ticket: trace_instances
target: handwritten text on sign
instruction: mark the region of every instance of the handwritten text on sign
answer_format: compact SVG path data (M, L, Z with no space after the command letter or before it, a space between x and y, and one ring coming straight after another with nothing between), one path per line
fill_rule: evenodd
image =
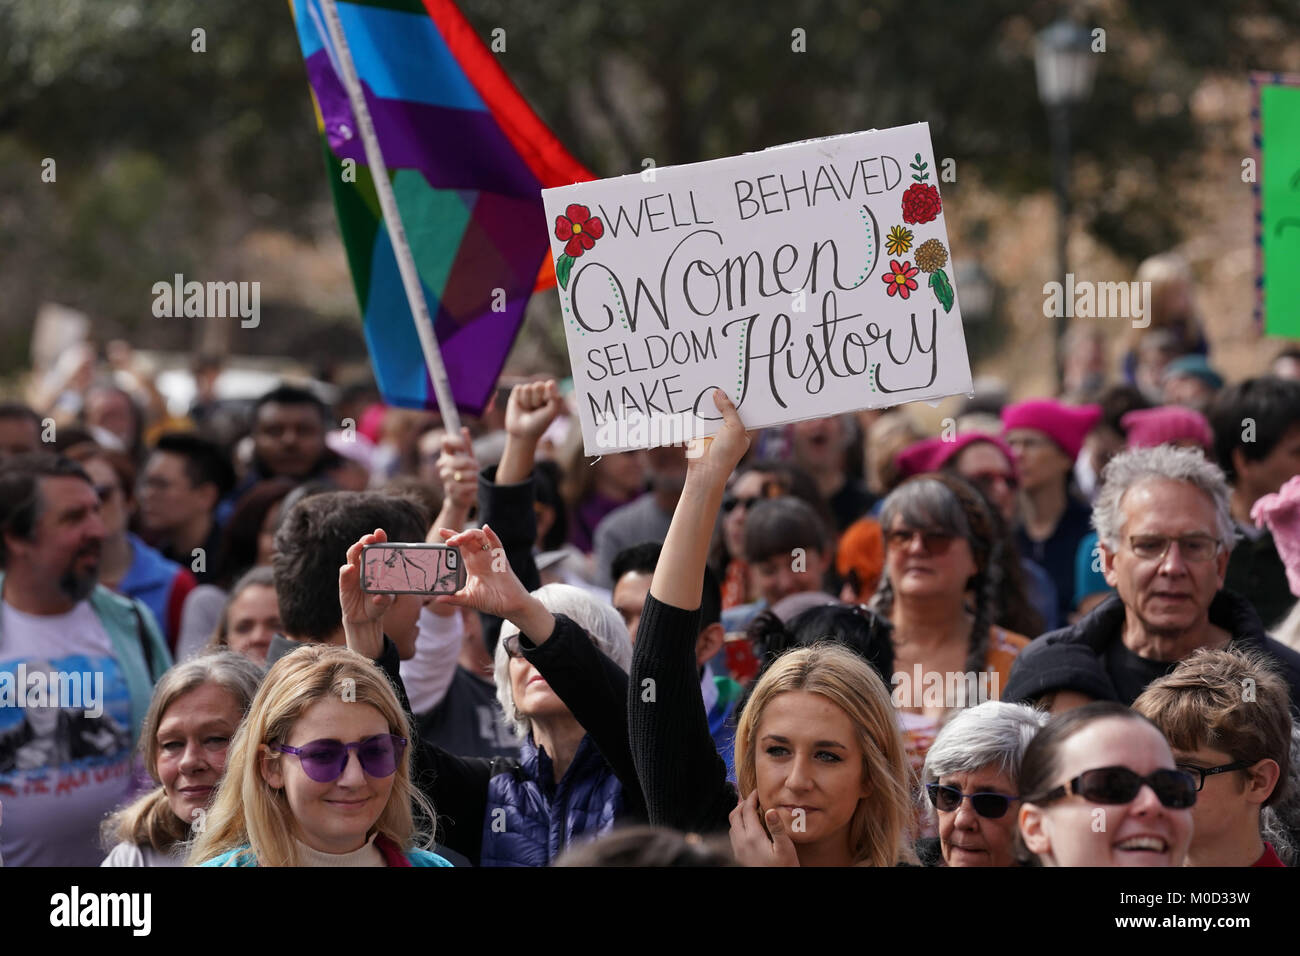
M734 399L748 428L762 427L858 409L934 399L970 390L971 381L928 125L915 125L778 147L753 154L543 191L586 451L590 456L672 443L716 432L718 417L709 393L719 386Z

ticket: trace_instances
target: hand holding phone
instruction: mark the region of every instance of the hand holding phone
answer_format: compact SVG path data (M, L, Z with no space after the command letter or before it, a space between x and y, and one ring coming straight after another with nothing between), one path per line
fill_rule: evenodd
M443 544L419 543L384 543L367 544L362 550L361 591L371 594L404 594L441 595L454 594L465 585L466 573L459 549Z

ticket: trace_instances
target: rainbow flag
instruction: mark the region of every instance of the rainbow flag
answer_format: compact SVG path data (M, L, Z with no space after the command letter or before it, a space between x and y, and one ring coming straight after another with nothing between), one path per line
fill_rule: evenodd
M491 53L450 0L337 0L339 18L360 79L422 285L457 407L469 415L482 414L517 333L531 292L555 283L540 189L592 179L527 105ZM290 0L322 137L328 173L376 379L386 403L405 407L436 408L436 401L366 158L318 0Z

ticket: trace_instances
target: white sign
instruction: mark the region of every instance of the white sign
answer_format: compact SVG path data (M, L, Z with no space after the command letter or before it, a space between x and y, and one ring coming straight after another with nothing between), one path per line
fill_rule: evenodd
M971 391L971 378L927 123L798 143L736 157L543 190L585 449L588 456L669 444L716 433L719 417L709 393L718 386L732 396L747 427L754 428Z

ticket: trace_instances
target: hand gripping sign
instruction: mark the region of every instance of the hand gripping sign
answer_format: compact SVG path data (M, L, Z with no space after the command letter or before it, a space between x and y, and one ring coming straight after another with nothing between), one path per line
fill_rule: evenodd
M730 158L658 170L649 183L640 173L543 191L585 448L588 456L676 443L715 433L720 420L708 394L718 386L732 397L750 429L971 391L971 378L928 125L920 124L803 142Z

